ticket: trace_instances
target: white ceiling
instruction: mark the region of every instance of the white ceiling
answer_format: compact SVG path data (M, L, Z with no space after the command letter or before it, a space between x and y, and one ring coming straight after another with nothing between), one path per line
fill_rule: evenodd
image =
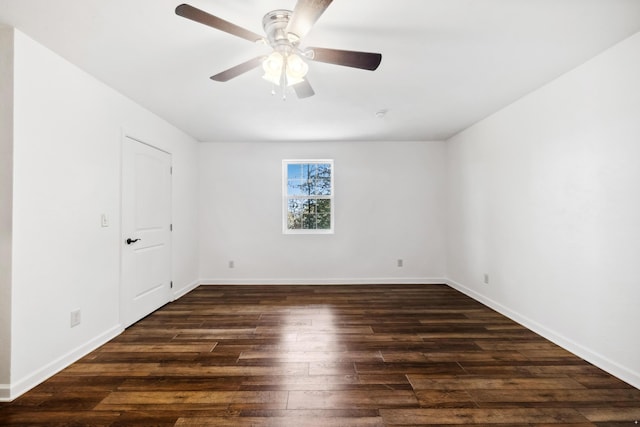
M201 141L408 140L440 140L455 134L578 65L640 29L640 0L335 0L304 41L303 45L383 53L382 65L373 72L313 62L307 75L317 95L299 101L292 92L286 101L271 95L271 85L261 78L260 68L225 83L213 82L208 77L264 52L266 48L183 18L173 13L180 0L0 0L0 23L13 26ZM262 35L261 16L273 9L294 7L296 0L186 0L190 4ZM388 111L384 118L375 117L380 109Z

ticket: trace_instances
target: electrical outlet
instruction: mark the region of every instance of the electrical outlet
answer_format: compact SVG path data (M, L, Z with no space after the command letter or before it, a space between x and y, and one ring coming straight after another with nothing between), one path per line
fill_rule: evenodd
M81 311L82 310L78 309L70 312L70 326L73 327L78 326L81 322Z
M403 267L403 259L398 259L397 262L397 267Z
M235 266L235 262L232 260L231 259L228 263L228 267L230 268L234 268Z
M489 276L486 272L483 277L483 280L484 284L489 284Z
M106 214L101 214L101 227L106 228L104 227L109 227L109 222L108 218Z

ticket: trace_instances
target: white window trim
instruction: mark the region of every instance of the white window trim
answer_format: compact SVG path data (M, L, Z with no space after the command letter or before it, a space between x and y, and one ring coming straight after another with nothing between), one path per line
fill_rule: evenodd
M334 185L335 169L333 159L284 159L282 163L282 226L283 234L334 234L335 226L335 211L334 207L335 189ZM288 229L288 181L287 166L290 164L330 164L331 170L331 196L305 196L305 198L326 199L330 199L330 213L331 229Z

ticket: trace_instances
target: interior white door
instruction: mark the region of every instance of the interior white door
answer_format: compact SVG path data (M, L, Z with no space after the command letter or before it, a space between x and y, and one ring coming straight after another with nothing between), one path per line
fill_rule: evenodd
M170 301L171 273L171 160L170 154L125 136L123 142L122 191L122 242L121 321L126 328Z

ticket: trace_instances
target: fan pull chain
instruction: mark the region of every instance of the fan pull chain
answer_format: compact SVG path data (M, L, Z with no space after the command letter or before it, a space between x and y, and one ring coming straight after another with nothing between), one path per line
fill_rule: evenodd
M287 57L283 56L282 72L281 73L280 85L282 93L282 97L283 101L286 101L286 97L287 77Z

